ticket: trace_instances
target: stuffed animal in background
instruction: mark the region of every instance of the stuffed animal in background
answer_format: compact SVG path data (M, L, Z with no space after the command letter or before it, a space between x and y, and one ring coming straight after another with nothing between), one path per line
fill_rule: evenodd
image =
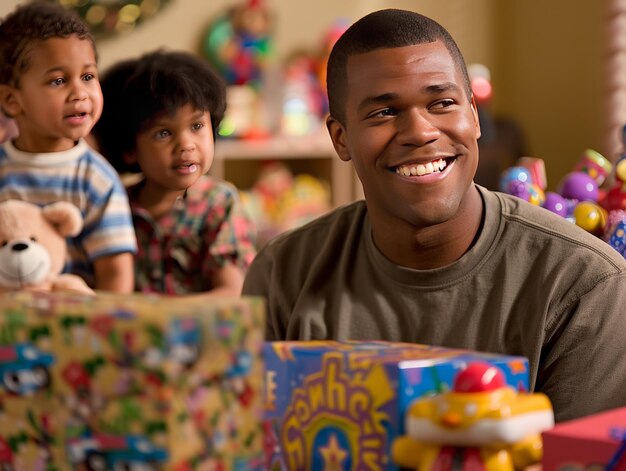
M543 451L541 433L554 425L554 417L550 401L543 393L520 393L506 384L503 372L494 365L477 362L469 365L456 376L452 390L436 396L416 399L409 407L405 425L406 435L397 438L392 445L392 458L397 465L420 471L427 471L459 469L481 469L487 471L509 471L540 463Z
M0 291L28 289L49 290L70 290L91 294L95 294L83 279L75 275L61 273L63 269L67 253L66 236L75 236L82 230L83 222L80 210L69 202L56 202L42 208L34 204L18 200L8 200L0 203Z

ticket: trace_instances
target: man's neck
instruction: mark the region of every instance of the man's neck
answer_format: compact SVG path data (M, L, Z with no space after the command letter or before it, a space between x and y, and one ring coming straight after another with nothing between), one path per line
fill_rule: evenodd
M373 221L374 241L380 251L390 260L398 265L421 270L441 268L451 264L463 256L473 245L479 234L484 214L484 205L478 189L472 185L461 206L456 217L443 223L426 227L415 227L407 223L400 223L392 227L388 225L377 231Z

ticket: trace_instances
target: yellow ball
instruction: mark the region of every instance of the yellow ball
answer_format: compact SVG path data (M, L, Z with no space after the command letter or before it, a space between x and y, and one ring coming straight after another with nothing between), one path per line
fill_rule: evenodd
M578 226L591 233L596 234L600 234L603 232L607 219L606 211L595 203L586 201L578 203L574 209L573 214L575 222Z

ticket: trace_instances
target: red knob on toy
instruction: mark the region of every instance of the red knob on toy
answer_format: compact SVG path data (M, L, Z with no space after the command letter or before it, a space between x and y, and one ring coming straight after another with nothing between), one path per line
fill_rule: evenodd
M492 364L480 362L473 362L456 376L454 383L454 392L465 393L476 393L493 391L506 386L506 381L504 375L501 370Z

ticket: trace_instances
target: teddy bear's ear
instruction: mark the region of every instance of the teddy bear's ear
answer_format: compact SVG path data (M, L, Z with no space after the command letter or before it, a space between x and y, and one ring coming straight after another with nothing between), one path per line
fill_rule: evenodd
M74 205L68 202L56 202L42 208L42 212L45 219L57 228L57 229L62 236L75 236L79 234L83 226L83 220L80 210Z

